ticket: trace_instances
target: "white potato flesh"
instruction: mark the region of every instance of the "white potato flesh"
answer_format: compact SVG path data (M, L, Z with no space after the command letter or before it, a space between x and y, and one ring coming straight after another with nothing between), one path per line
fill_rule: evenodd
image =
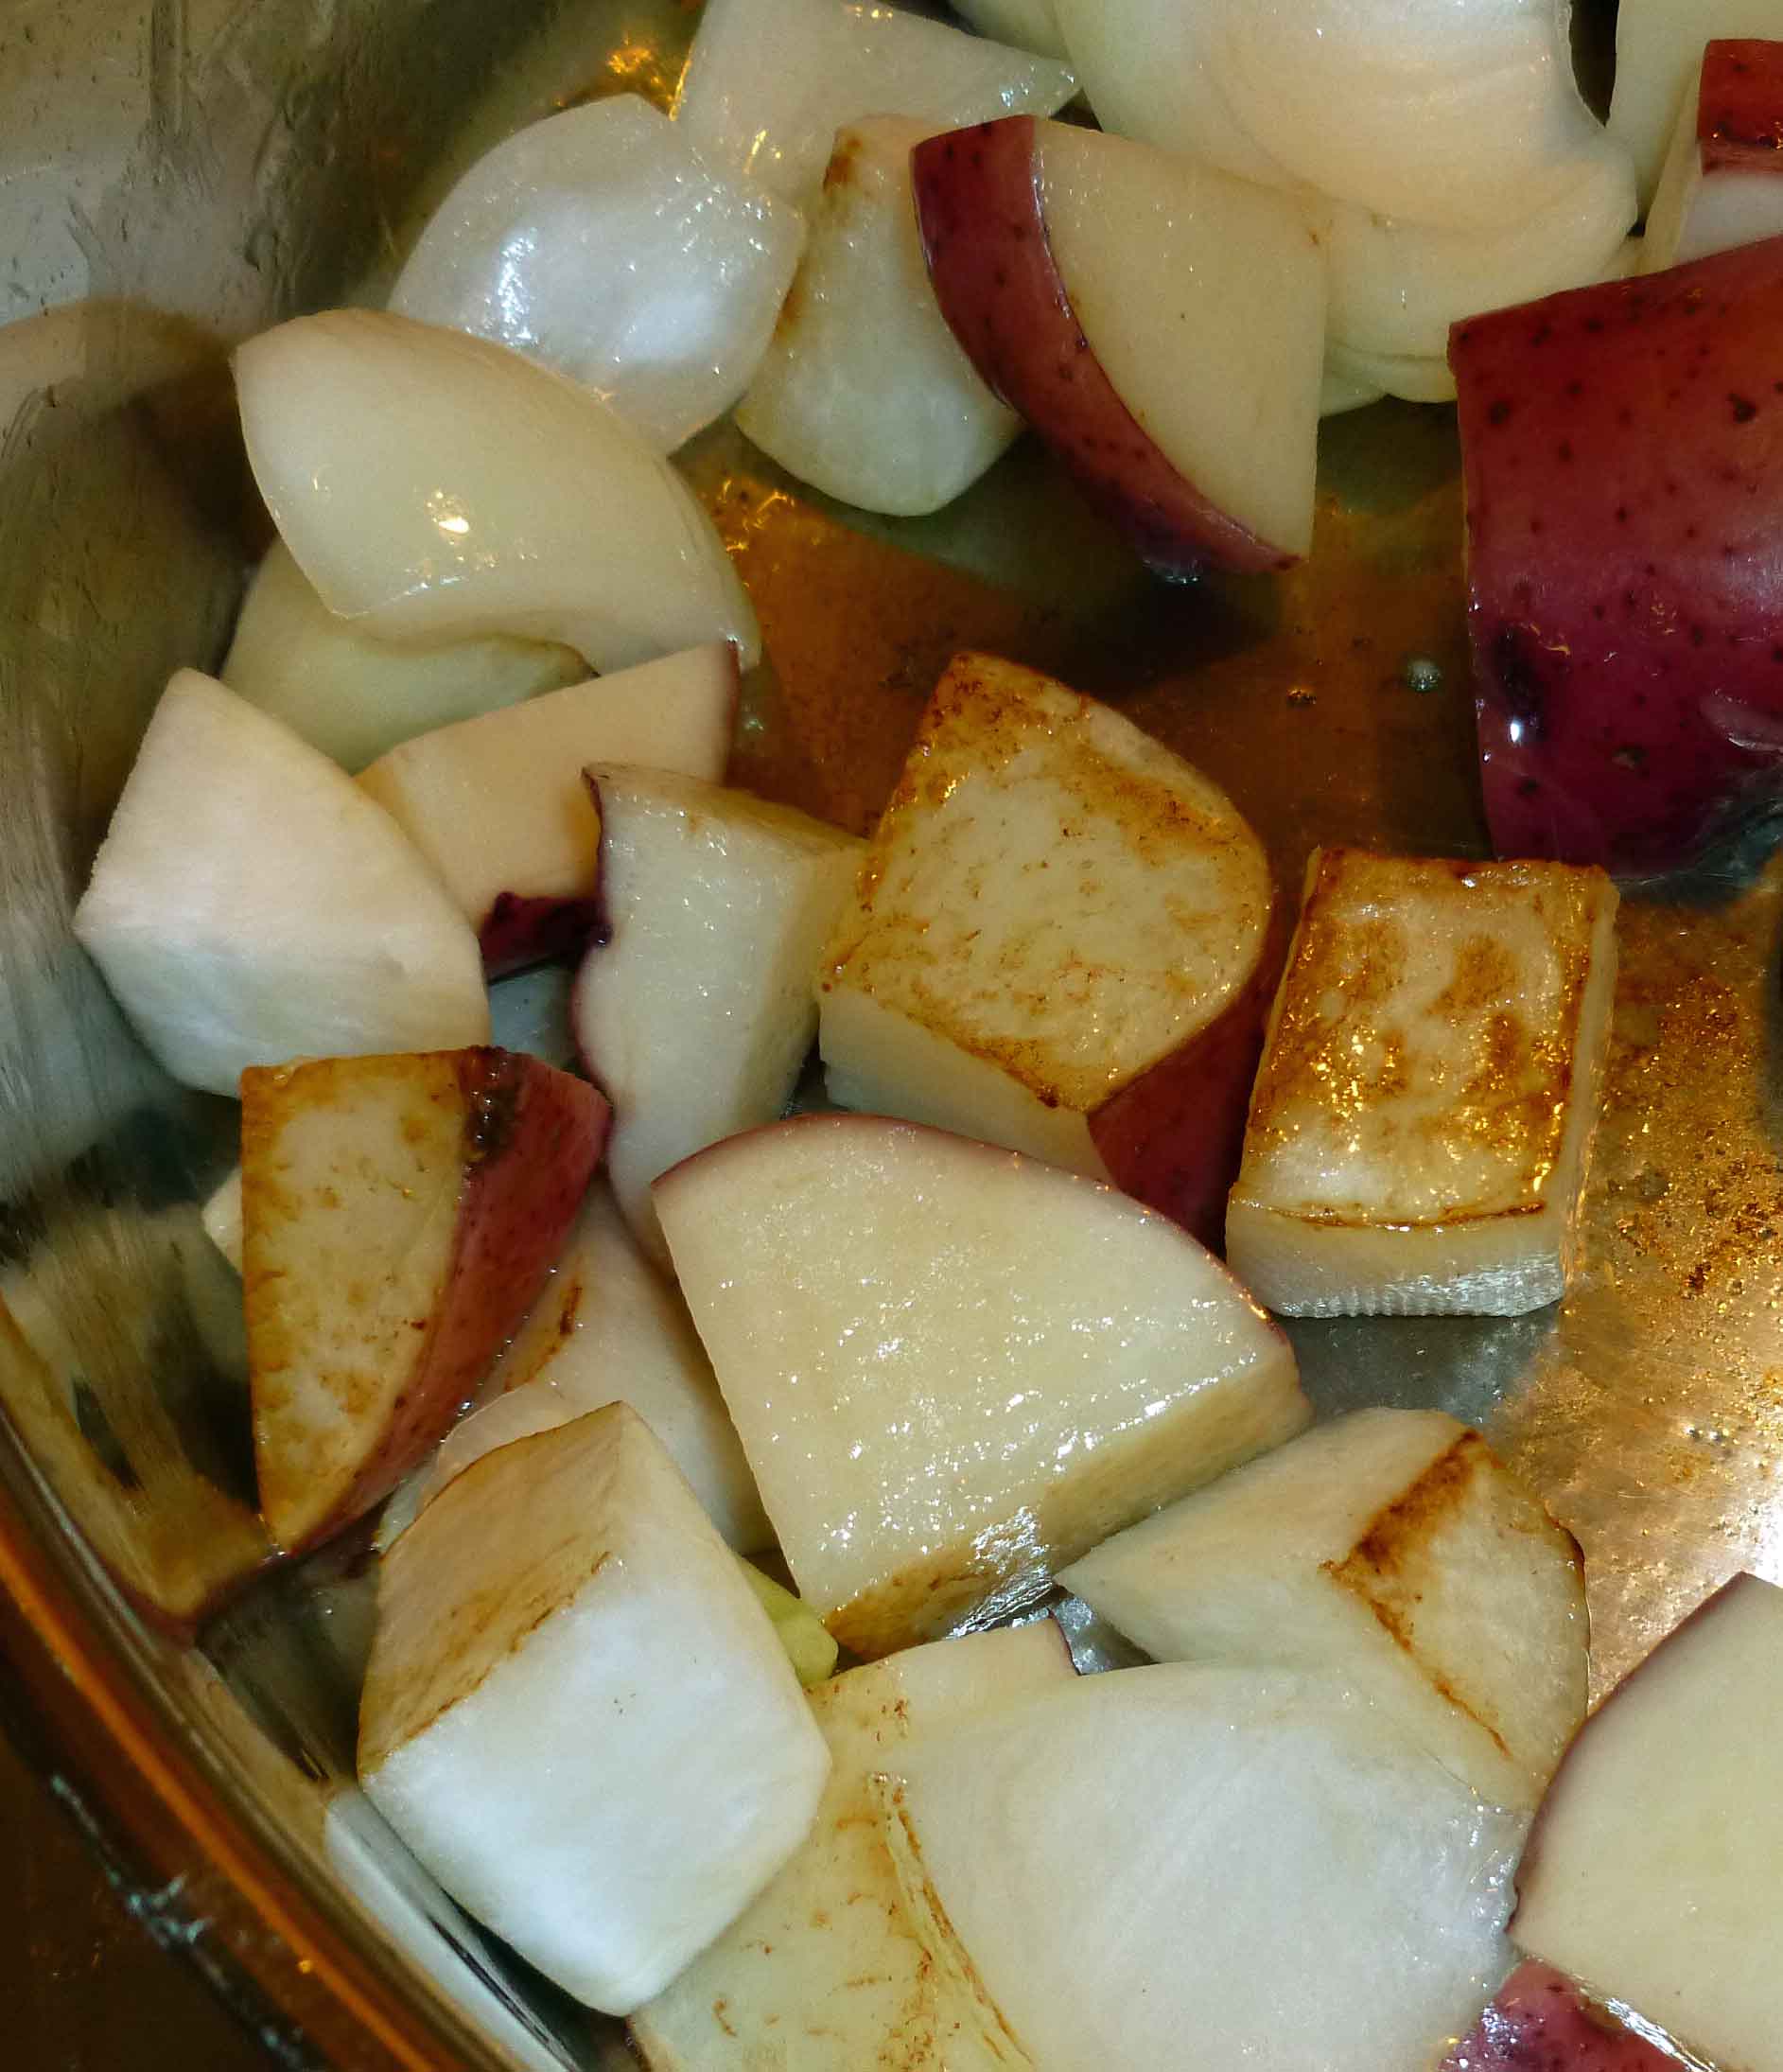
M1617 891L1601 870L1549 863L1463 863L1318 851L1308 865L1307 891L1251 1099L1242 1169L1227 1208L1228 1255L1235 1270L1273 1309L1285 1314L1518 1314L1560 1298L1577 1253L1579 1203L1597 1112L1615 988Z
M810 1693L813 1713L830 1748L834 1765L810 1835L770 1886L664 1993L632 2017L632 2042L655 2072L845 2072L893 2062L905 2072L1006 2072L1014 2058L1007 2038L987 2025L982 2003L931 1961L903 1907L895 1867L880 1828L871 1782L914 1739L953 1728L1075 1678L1071 1657L1057 1625L1045 1619L1030 1625L930 1643L843 1674Z
M554 1427L613 1401L625 1401L643 1417L679 1467L723 1538L741 1554L772 1546L772 1532L710 1366L681 1298L642 1255L603 1182L596 1181L538 1301L494 1366L476 1409L446 1436L415 1500L417 1508L477 1459L509 1440Z
M745 434L792 474L830 495L861 507L905 517L932 513L962 492L1005 450L1021 430L1020 420L984 385L942 316L928 277L911 192L909 152L932 132L930 125L899 117L873 117L839 132L820 197L813 202L810 244L774 337L736 415Z
M213 679L185 669L171 678L151 720L74 919L74 930L157 1060L182 1083L234 1097L243 1068L299 1057L449 1048L488 1040L488 1010L475 935L393 821L325 755Z
M1774 38L1780 33L1776 0L1621 0L1617 18L1616 71L1607 129L1635 159L1643 207L1652 201L1678 113L1699 73L1704 44L1713 39Z
M1589 1628L1578 1549L1477 1435L1439 1412L1363 1411L1309 1432L1112 1538L1064 1572L1059 1580L1156 1659L1254 1663L1325 1675L1360 1694L1490 1802L1532 1812L1585 1711Z
M1209 43L1217 16L1207 5L1185 5L1183 0L1055 0L1060 27L1071 61L1104 130L1198 161L1243 179L1276 187L1298 184L1284 166L1260 145L1232 106L1219 79Z
M1226 2072L1240 2064L1266 2072L1372 2072L1428 2065L1471 2025L1512 1959L1502 1931L1524 1820L1489 1806L1338 1685L1246 1670L1164 1665L1094 1675L894 1753L880 1789L887 1839L938 1968L970 1968L1036 2072L1108 2072L1113 2066Z
M724 775L739 692L735 652L717 641L423 734L393 748L359 775L360 786L393 816L437 873L471 923L481 926L503 892L530 899L592 898L599 877L600 823L581 772L591 763L618 762L676 771L712 781Z
M865 1657L994 1617L1039 1593L1051 1572L1110 1534L1300 1430L1309 1415L1287 1343L1211 1255L1172 1224L1108 1187L963 1138L872 1117L810 1115L714 1147L658 1181L655 1198L677 1272L800 1593L844 1643Z
M1047 243L1078 326L1121 401L1170 463L1208 500L1284 553L1303 554L1310 546L1326 290L1321 250L1302 211L1289 200L1186 161L1072 125L1055 123L1036 132Z
M467 640L432 646L399 645L371 638L352 622L329 610L281 541L275 541L263 559L248 590L219 677L231 690L285 723L349 771L358 771L401 741L574 682L586 673L581 658L563 646L502 638Z
M578 972L572 1012L582 1055L616 1109L606 1168L622 1213L651 1257L667 1260L649 1189L659 1173L708 1144L779 1116L790 1098L815 1032L818 958L862 858L860 840L792 810L669 773L613 766L591 771L602 820L601 885L606 937L586 954Z
M373 1802L450 1895L569 1993L606 2012L624 2014L660 1991L755 1895L805 1837L830 1769L830 1757L767 1615L667 1454L635 1413L618 1404L492 1452L446 1486L388 1553L379 1574L379 1621L361 1700L358 1775Z
M292 554L327 606L376 637L425 642L498 634L559 642L604 673L713 640L731 639L748 667L760 654L755 615L714 527L674 470L598 395L488 341L383 312L346 308L289 321L247 342L235 360L247 451L260 490Z
M1777 1720L1783 1713L1783 1591L1751 1574L1731 1582L1669 1637L1601 1706L1568 1754L1542 1812L1518 1875L1519 1902L1512 1931L1523 1950L1566 1971L1596 1993L1624 2004L1716 2065L1759 2068L1783 2063L1783 2006L1777 1974L1778 1865L1783 1862L1783 1763L1778 1759Z
M421 235L391 294L391 309L428 324L455 326L504 344L598 390L657 451L671 452L727 410L743 389L767 342L799 255L804 229L796 208L757 186L746 190L704 165L683 131L638 96L622 95L564 111L518 132L477 162L450 192Z
M982 34L1016 47L1060 58L1067 56L1054 0L956 0L956 11Z
M708 0L678 92L673 118L707 162L805 204L814 199L838 130L869 114L895 114L921 120L932 132L1018 114L1051 114L1074 96L1076 80L1066 65L890 7L858 0Z
M1772 163L1705 165L1700 135L1702 86L1700 65L1687 87L1645 227L1638 272L1656 272L1722 251L1783 234L1783 167ZM1773 20L1773 31L1783 31L1783 12ZM1783 104L1774 109L1775 119L1783 122Z
M868 844L866 864L824 956L820 1038L830 1097L850 1108L902 1116L1005 1145L1098 1178L1110 1177L1091 1131L1097 1110L1153 1065L1215 1031L1241 999L1263 956L1272 904L1267 864L1260 843L1219 788L1112 710L1038 674L990 657L960 656L934 693L899 784Z
M1609 270L1637 215L1633 172L1626 155L1615 149L1578 154L1531 185L1525 211L1482 230L1435 229L1340 203L1331 211L1326 239L1330 272L1329 326L1332 340L1358 353L1444 360L1452 323L1597 280Z

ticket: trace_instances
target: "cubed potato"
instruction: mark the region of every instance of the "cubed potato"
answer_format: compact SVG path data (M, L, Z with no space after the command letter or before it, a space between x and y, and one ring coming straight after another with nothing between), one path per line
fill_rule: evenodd
M1728 2069L1783 2065L1783 1993L1779 1992L1778 1923L1783 1907L1783 1762L1776 1725L1783 1712L1783 1589L1749 1574L1735 1578L1666 1641L1602 1705L1569 1752L1539 1816L1520 1870L1512 1937L1527 1953L1566 1972L1598 1994L1625 2004L1703 2059Z
M447 1485L389 1553L379 1579L379 1623L362 1697L358 1770L371 1800L448 1893L568 1992L607 2012L625 2013L661 1990L761 1888L805 1836L830 1768L830 1757L766 1613L661 1446L630 1407L619 1403L489 1453Z
M932 1643L837 1676L811 1694L813 1715L830 1748L834 1767L809 1837L770 1886L664 1993L633 2016L632 2041L655 2072L850 2072L892 2062L903 2072L1007 2072L1011 2058L984 2048L977 2003L931 1962L902 1905L896 1870L879 1826L869 1781L913 1738L957 1726L1075 1676L1062 1635L1051 1619L1024 1626Z
M263 1515L278 1544L292 1552L348 1523L389 1492L451 1426L542 1287L600 1157L607 1128L607 1105L591 1086L530 1058L477 1047L456 1052L322 1060L243 1074L242 1262L256 1464Z
M1250 1662L1328 1674L1361 1692L1492 1802L1532 1811L1585 1711L1588 1676L1588 1624L1579 1548L1476 1433L1439 1411L1362 1411L1306 1434L1111 1539L1061 1574L1061 1581L1157 1659Z
M1208 780L1110 709L1036 673L988 656L962 655L938 684L825 958L819 1035L831 1096L844 1106L905 1117L1000 1144L1118 1185L1213 1240L1232 1173L1262 1017L1272 893L1264 850L1230 800Z
M621 1208L644 1250L661 1265L667 1258L648 1190L658 1174L707 1145L778 1117L791 1098L815 1033L818 958L861 861L860 840L802 813L709 783L647 768L605 766L587 772L602 819L601 883L605 929L579 967L570 1009L578 1044L588 1069L613 1100L617 1118L607 1166Z
M1300 1430L1310 1415L1287 1343L1215 1259L1167 1220L1105 1186L963 1138L872 1116L813 1115L734 1137L686 1161L657 1182L654 1195L676 1270L799 1591L847 1647L870 1657L969 1624L984 1624L1043 1591L1051 1571L1142 1516Z
M1316 852L1308 868L1305 898L1251 1100L1242 1168L1227 1211L1227 1251L1235 1270L1271 1308L1285 1314L1518 1314L1560 1298L1575 1257L1579 1204L1610 1031L1617 893L1601 870L1551 864L1408 859L1332 849Z

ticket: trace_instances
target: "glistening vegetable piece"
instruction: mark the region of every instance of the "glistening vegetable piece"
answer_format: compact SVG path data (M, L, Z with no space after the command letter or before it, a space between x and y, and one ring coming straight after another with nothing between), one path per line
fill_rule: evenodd
M1598 1994L1618 2000L1717 2066L1759 2068L1783 2063L1783 2000L1777 1990L1777 1874L1783 1859L1783 1763L1775 1725L1783 1711L1783 1589L1742 1574L1711 1598L1615 1691L1576 1741L1549 1791L1520 1870L1513 1938L1528 1954L1559 1967Z
M1002 454L1020 430L1020 420L987 389L942 316L928 276L914 212L910 174L911 149L933 132L929 124L878 115L840 131L813 216L809 246L764 358L736 413L739 428L790 472L828 494L865 508L900 515L929 514L960 494Z
M1589 2005L1569 1979L1546 1966L1533 1962L1522 1964L1504 1985L1473 2031L1445 2057L1439 2072L1678 2072L1679 2061Z
M1472 2023L1508 1962L1502 1933L1522 1819L1490 1807L1336 1682L1175 1663L1099 1674L911 1746L889 1759L883 1819L909 1908L939 1970L971 1972L1036 2072L1096 2072L1169 2066L1173 2072L1412 2072Z
M209 677L182 669L160 698L74 919L74 930L159 1062L182 1083L234 1097L243 1068L308 1054L357 1054L453 1046L487 1039L488 1009L474 934L394 822L319 750Z
M282 541L273 541L251 582L219 677L232 691L286 724L350 772L358 772L401 741L577 681L587 674L582 658L566 647L509 638L469 639L423 646L375 640L353 622L329 610Z
M870 114L910 117L935 130L1019 111L1049 115L1073 97L1076 80L1065 65L871 0L708 0L677 93L673 121L708 163L807 206L814 200L837 131Z
M1530 209L1485 229L1438 229L1382 218L1351 202L1333 205L1323 232L1330 271L1329 331L1332 342L1364 354L1436 361L1440 373L1451 325L1479 312L1604 277L1637 217L1632 170L1622 153L1588 151L1554 169L1532 197ZM1437 392L1439 400L1454 396L1450 382Z
M1704 52L1700 77L1686 95L1642 239L1641 272L1655 272L1717 252L1783 234L1783 42L1744 39L1709 42Z
M370 1798L449 1893L569 1993L606 2012L625 2013L661 1990L764 1885L804 1838L831 1763L767 1614L659 1444L629 1407L617 1404L490 1453L449 1484L391 1550L379 1578L379 1623L361 1703L358 1769Z
M1110 708L993 656L957 657L936 688L824 958L820 1038L830 1097L845 1106L935 1124L1109 1180L1216 1245L1260 1039L1270 965L1272 891L1263 847L1224 793Z
M1250 572L1290 566L1310 545L1325 303L1325 268L1318 241L1296 202L1192 162L1096 132L1020 115L935 137L913 153L913 180L929 268L942 311L984 380L1051 445L1086 492L1160 572L1180 576L1206 563Z
M1171 1223L1107 1187L964 1138L873 1117L810 1115L718 1144L663 1176L653 1192L675 1268L800 1592L848 1647L872 1657L966 1623L983 1624L1040 1592L1051 1572L1121 1527L1300 1430L1310 1415L1286 1341L1211 1256Z
M1759 38L1776 33L1778 19L1774 0L1621 0L1617 9L1615 82L1608 120L1609 132L1632 153L1637 166L1643 206L1652 202L1673 120L1696 73L1706 40L1717 38Z
M1624 154L1586 109L1574 83L1564 12L1547 0L1407 9L1402 0L1302 0L1291 6L1231 0L1058 0L1062 30L1097 115L1107 127L1176 151L1191 152L1243 177L1294 184L1403 222L1485 234L1533 212L1555 167L1591 155L1617 161Z
M424 229L391 294L391 309L427 323L460 327L521 352L597 390L659 451L673 451L735 402L761 354L797 261L804 230L797 209L760 187L725 179L700 160L685 132L637 95L620 95L562 111L522 130L480 159L456 184Z
M1588 1624L1579 1548L1475 1433L1438 1411L1364 1410L1314 1430L1110 1539L1065 1571L1059 1580L1157 1659L1250 1663L1327 1676L1358 1694L1489 1802L1532 1812L1586 1708Z
M770 1886L666 1992L633 2017L632 2039L652 2072L863 2072L866 2066L896 2065L900 2072L1013 2072L1015 2050L976 1994L932 1963L900 1899L894 1864L879 1829L871 1782L914 1739L955 1727L1075 1679L1071 1658L1058 1628L1049 1618L1023 1627L932 1643L846 1673L811 1693L813 1712L835 1763L810 1835Z
M720 638L732 640L749 667L760 646L753 609L711 521L673 469L597 394L482 339L368 309L337 309L283 324L240 346L235 364L244 436L257 484L293 556L328 606L376 637L427 642L498 633L563 643L603 673Z
M1227 1245L1234 1269L1271 1308L1287 1314L1518 1314L1560 1298L1577 1253L1579 1206L1609 1038L1616 969L1614 887L1599 870L1543 863L1469 863L1319 850L1308 864L1305 898L1251 1098L1242 1167L1228 1207Z
M542 1287L597 1164L606 1133L607 1106L591 1086L530 1058L480 1047L457 1052L318 1061L243 1075L242 1260L256 1460L263 1514L278 1544L295 1552L350 1522L389 1492L449 1428Z
M795 810L665 772L608 765L587 772L601 814L603 936L584 955L571 1007L578 1044L588 1070L614 1101L617 1120L607 1161L615 1195L642 1249L660 1264L667 1259L649 1190L659 1174L705 1146L778 1117L793 1094L815 1029L817 959L861 862L859 840Z
M1773 238L1658 275L1606 283L1468 321L1452 334L1465 477L1470 606L1482 777L1493 839L1501 853L1604 863L1619 870L1667 870L1689 861L1709 831L1746 797L1773 801L1783 744L1783 400L1775 342L1783 325L1783 238Z
M359 774L359 782L398 822L437 872L479 935L486 970L495 975L553 956L577 955L599 928L600 816L581 774L594 762L634 763L714 781L724 775L739 692L736 654L728 642L712 642L425 734L398 746Z

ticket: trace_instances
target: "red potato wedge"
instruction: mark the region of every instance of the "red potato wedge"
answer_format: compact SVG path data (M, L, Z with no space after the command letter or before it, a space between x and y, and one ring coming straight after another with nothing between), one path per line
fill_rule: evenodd
M1594 2007L1564 1975L1540 1963L1524 1963L1504 1985L1473 2031L1447 2055L1438 2072L1678 2072L1678 2061Z
M580 774L590 763L630 763L717 781L725 771L739 694L738 656L730 643L718 641L443 728L400 744L360 773L358 782L400 825L478 933L486 973L492 977L547 958L578 955L599 927L600 814Z
M1783 1760L1776 1729L1783 1703L1783 1589L1745 1573L1714 1594L1619 1685L1574 1741L1543 1804L1517 1874L1518 1903L1510 1932L1524 1953L1564 1970L1594 1993L1626 2006L1690 2051L1729 2072L1757 2072L1783 2063L1783 1994L1778 1992L1778 1918L1783 1906Z
M455 1052L332 1060L250 1071L242 1077L243 1273L256 1461L263 1515L276 1542L288 1553L317 1542L371 1508L444 1435L535 1297L569 1227L604 1144L609 1112L593 1087L530 1058L480 1047Z
M1675 115L1699 65L1705 41L1711 38L1752 38L1775 34L1778 21L1775 0L1621 0L1617 12L1615 82L1607 127L1611 136L1635 158L1643 204L1652 203Z
M1500 854L1602 863L1623 870L1662 871L1686 864L1737 800L1774 796L1783 739L1783 378L1775 344L1783 315L1783 237L1717 255L1660 276L1613 281L1472 320L1452 332L1449 359L1458 382L1467 508L1470 604L1482 778L1492 835Z
M1222 791L1110 709L1012 662L970 653L956 658L937 686L823 959L819 1036L831 1097L841 1105L957 1131L1114 1184L1217 1246L1280 948L1267 859L1253 833Z
M1738 165L1754 169L1774 169L1783 145L1783 43L1757 38L1713 40L1705 46L1697 109L1697 133L1705 168Z
M653 1194L680 1282L800 1593L843 1644L866 1657L994 1619L1043 1590L1049 1574L1120 1528L1297 1432L1310 1418L1288 1342L1208 1253L1165 1220L1104 1185L962 1137L867 1115L808 1115L714 1144L659 1178Z
M1641 272L1650 273L1783 233L1783 43L1753 39L1711 41L1704 50L1701 75L1685 99L1641 242Z
M1099 132L1017 116L933 138L912 153L913 184L929 269L943 313L986 384L1031 423L1155 571L1179 577L1208 564L1248 572L1289 567L1309 546L1324 315L1324 267L1314 237L1293 202L1182 159Z

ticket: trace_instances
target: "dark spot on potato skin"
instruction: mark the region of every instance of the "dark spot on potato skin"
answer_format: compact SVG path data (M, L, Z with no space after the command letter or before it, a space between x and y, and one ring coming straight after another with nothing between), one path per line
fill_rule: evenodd
M1491 648L1493 673L1505 704L1528 730L1539 735L1552 684L1564 674L1564 660L1544 648L1535 628L1526 623L1507 623L1499 627Z

